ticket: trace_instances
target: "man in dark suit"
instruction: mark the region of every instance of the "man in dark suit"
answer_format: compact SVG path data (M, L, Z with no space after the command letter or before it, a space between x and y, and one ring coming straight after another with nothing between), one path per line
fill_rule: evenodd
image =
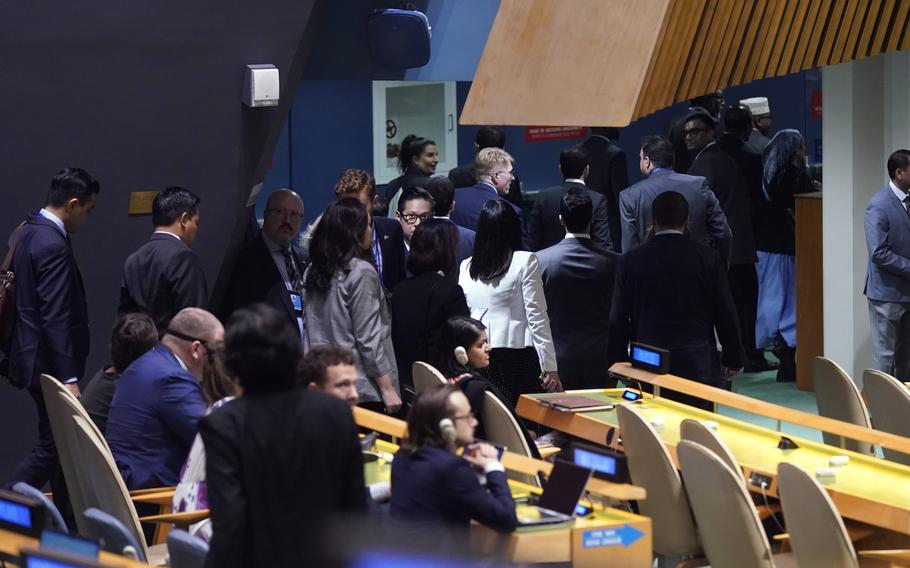
M538 193L528 220L528 243L532 251L537 251L560 242L565 235L564 226L559 220L563 197L569 188L579 188L587 191L593 206L593 218L590 230L591 238L594 244L606 250L613 250L608 219L607 201L605 197L587 188L586 181L590 170L587 155L580 147L571 147L560 152L559 168L564 180L563 185L542 190Z
M494 148L505 149L506 136L500 128L493 126L481 126L475 136L474 151L475 155L485 148ZM473 159L470 163L464 164L450 170L448 177L453 183L455 188L470 187L478 183L475 170L475 163ZM521 208L523 201L520 181L517 175L513 171L513 177L505 196L508 201Z
M732 234L718 200L703 178L674 172L671 168L674 158L672 145L664 136L645 136L642 141L640 153L640 169L647 179L637 182L620 194L620 209L623 236L622 251L629 252L647 239L651 225L651 205L656 196L663 192L672 190L682 194L688 202L689 210L687 231L691 240L717 249L725 261L729 258Z
M16 316L10 344L6 350L9 367L6 373L13 385L27 390L35 404L38 418L38 442L9 478L8 485L23 481L40 489L49 480L59 507L66 503L67 492L62 476L58 474L58 457L39 380L41 374L48 374L59 380L76 396L80 395L78 380L83 377L89 348L88 315L84 285L68 235L78 230L95 204L101 185L90 175L80 168L67 168L57 173L52 180L45 207L29 217L9 240L16 245L11 267L17 281Z
M567 189L561 200L559 219L565 230L565 236L563 240L536 253L539 261L561 379L566 389L601 388L608 386L607 343L609 320L617 258L615 253L599 248L593 241L589 233L592 222L593 206L589 190L577 187Z
M590 189L603 195L607 201L608 224L610 231L610 238L615 252L621 252L621 226L619 214L619 194L629 186L626 156L623 151L612 141L619 137L617 128L591 127L591 135L581 146L587 153L590 170L585 183Z
M509 202L505 197L513 177L513 157L503 150L496 148L487 148L478 152L475 162L475 170L478 180L477 184L471 187L456 189L454 209L451 214L451 219L460 226L476 231L478 219L482 208L487 201L499 199L509 204L522 221L524 228L524 216L521 208Z
M302 350L286 317L269 306L258 304L237 311L225 334L225 364L245 394L200 420L199 428L206 452L207 490L214 533L205 566L221 568L256 566L323 566L329 536L338 534L332 516L362 512L366 506L363 461L351 409L341 399L297 385L297 372Z
M406 278L406 259L403 232L397 220L385 217L372 215L373 233L371 251L384 290L389 295L397 284ZM345 171L336 183L334 189L336 197L354 197L361 201L368 210L372 211L378 200L375 190L375 180L372 175L363 170L350 169ZM309 235L315 223L307 231Z
M720 388L729 388L733 377L742 367L744 357L735 309L726 276L725 264L716 251L688 239L684 234L688 220L688 203L683 195L674 191L666 191L657 196L652 205L654 235L647 243L622 255L618 264L609 328L609 363L628 360L627 348L630 342L639 342L670 350L670 373ZM714 404L680 393L667 393L668 398L710 410ZM723 350L722 359L717 356L715 329Z
M177 485L180 469L185 461L197 432L198 421L205 414L206 404L200 382L212 377L218 369L213 363L218 354L216 344L224 340L224 330L218 319L208 312L197 308L184 308L172 319L158 346L137 359L123 372L112 400L105 435L125 483L130 490Z
M287 316L290 323L303 335L302 279L307 265L303 250L294 242L299 234L304 207L299 195L288 189L280 189L271 194L266 204L262 229L258 236L242 248L236 260L221 309L222 320L226 321L236 309L258 302L265 302Z
M910 221L908 210L910 184L910 150L901 149L892 153L886 164L890 182L875 194L866 206L864 223L868 257L868 266L864 291L869 305L870 323L875 368L890 374L901 381L910 381L910 345L906 339L910 334Z
M473 255L474 242L476 233L472 230L458 225L452 222L450 216L455 206L455 191L453 183L449 178L435 177L430 180L425 189L433 197L434 203L433 213L435 218L446 220L456 228L458 233L458 244L456 248L456 267L453 272L456 280L459 266L466 259Z
M208 288L200 259L190 248L196 237L199 220L199 198L187 189L175 186L167 188L156 195L153 203L152 220L155 230L149 240L127 258L124 268L118 315L134 312L142 312L152 316L159 333L163 333L176 313L187 307L206 307L208 300Z

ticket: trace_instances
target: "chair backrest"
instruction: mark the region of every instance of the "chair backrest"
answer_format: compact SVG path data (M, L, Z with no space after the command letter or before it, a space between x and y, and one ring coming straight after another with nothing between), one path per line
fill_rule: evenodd
M45 513L46 522L45 526L64 532L70 532L64 521L61 514L55 505L43 492L24 482L19 481L12 486L12 491L39 501L43 506Z
M535 457L522 431L522 427L517 421L502 401L491 392L487 391L484 393L483 410L483 426L485 435L488 441L506 448L510 451L529 457ZM536 486L540 486L538 476L509 472L509 477Z
M728 446L716 433L699 421L694 419L685 419L680 424L680 435L681 439L692 441L705 447L712 451L738 475L744 483L745 480L743 472Z
M863 394L867 403L872 423L875 429L910 438L910 389L905 385L892 376L881 371L866 369L863 374ZM910 455L882 447L883 452L886 459L910 466Z
M699 530L705 555L712 566L721 567L734 566L738 568L773 568L774 564L769 543L756 512L753 503L739 477L711 450L692 441L682 440L676 449L684 483Z
M112 553L129 557L142 562L146 562L144 548L124 524L116 518L99 509L92 507L84 512L86 523L90 530L87 532L88 536L99 539L104 550Z
M845 568L858 568L858 561L856 553L841 517L827 493L815 479L799 467L782 461L778 466L778 489L792 549L799 568L824 568L834 566Z
M42 374L40 378L40 382L51 428L67 487L71 506L73 511L78 512L85 510L86 504L81 491L81 484L78 475L78 455L76 435L72 427L72 415L77 414L84 414L81 404L60 382L48 375ZM76 514L77 529L81 532L86 532L81 515Z
M80 459L78 463L80 470L79 478L86 501L87 508L97 508L115 518L131 533L133 538L138 544L137 552L142 560L148 557L148 550L135 508L111 453L102 440L97 439L95 431L84 417L74 415L72 419L79 443Z
M623 448L627 458L632 483L646 489L648 498L638 502L640 514L651 517L653 525L653 550L662 555L686 555L700 553L701 549L688 499L678 472L667 449L651 425L635 410L625 405L619 405L617 411Z
M199 537L194 536L183 530L177 529L173 529L168 533L167 546L169 560L168 565L172 568L203 568L209 549L208 543Z
M435 385L448 383L446 378L434 367L424 362L417 361L412 364L412 376L416 394L420 393L424 390Z
M827 358L818 356L813 360L813 377L819 414L825 417L850 423L867 428L872 428L868 413L859 391L850 376L835 362ZM866 442L845 439L845 449L865 454L871 454L873 450L872 446ZM823 432L823 439L826 444L841 447L841 437L833 433Z

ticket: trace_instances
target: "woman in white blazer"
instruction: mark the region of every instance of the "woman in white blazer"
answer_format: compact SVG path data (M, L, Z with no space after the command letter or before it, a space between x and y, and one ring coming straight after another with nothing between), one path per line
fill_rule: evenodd
M492 349L488 377L514 408L520 394L533 392L561 390L554 347L537 255L521 250L521 231L519 217L508 204L500 200L491 200L484 205L478 220L473 256L462 262L459 274L459 284L464 291L472 317L480 321L487 327L488 339Z

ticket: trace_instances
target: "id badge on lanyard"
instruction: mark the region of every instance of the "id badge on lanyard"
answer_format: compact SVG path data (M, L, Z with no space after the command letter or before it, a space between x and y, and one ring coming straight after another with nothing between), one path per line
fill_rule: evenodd
M295 314L300 318L303 314L303 310L302 295L294 291L289 291L290 296L292 305L294 309Z

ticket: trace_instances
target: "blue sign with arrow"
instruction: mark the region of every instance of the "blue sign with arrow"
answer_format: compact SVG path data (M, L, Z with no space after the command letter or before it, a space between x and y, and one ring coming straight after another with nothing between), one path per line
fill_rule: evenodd
M584 548L606 547L622 545L624 547L628 547L642 537L645 533L627 524L621 527L615 528L587 530L583 533L582 543Z

